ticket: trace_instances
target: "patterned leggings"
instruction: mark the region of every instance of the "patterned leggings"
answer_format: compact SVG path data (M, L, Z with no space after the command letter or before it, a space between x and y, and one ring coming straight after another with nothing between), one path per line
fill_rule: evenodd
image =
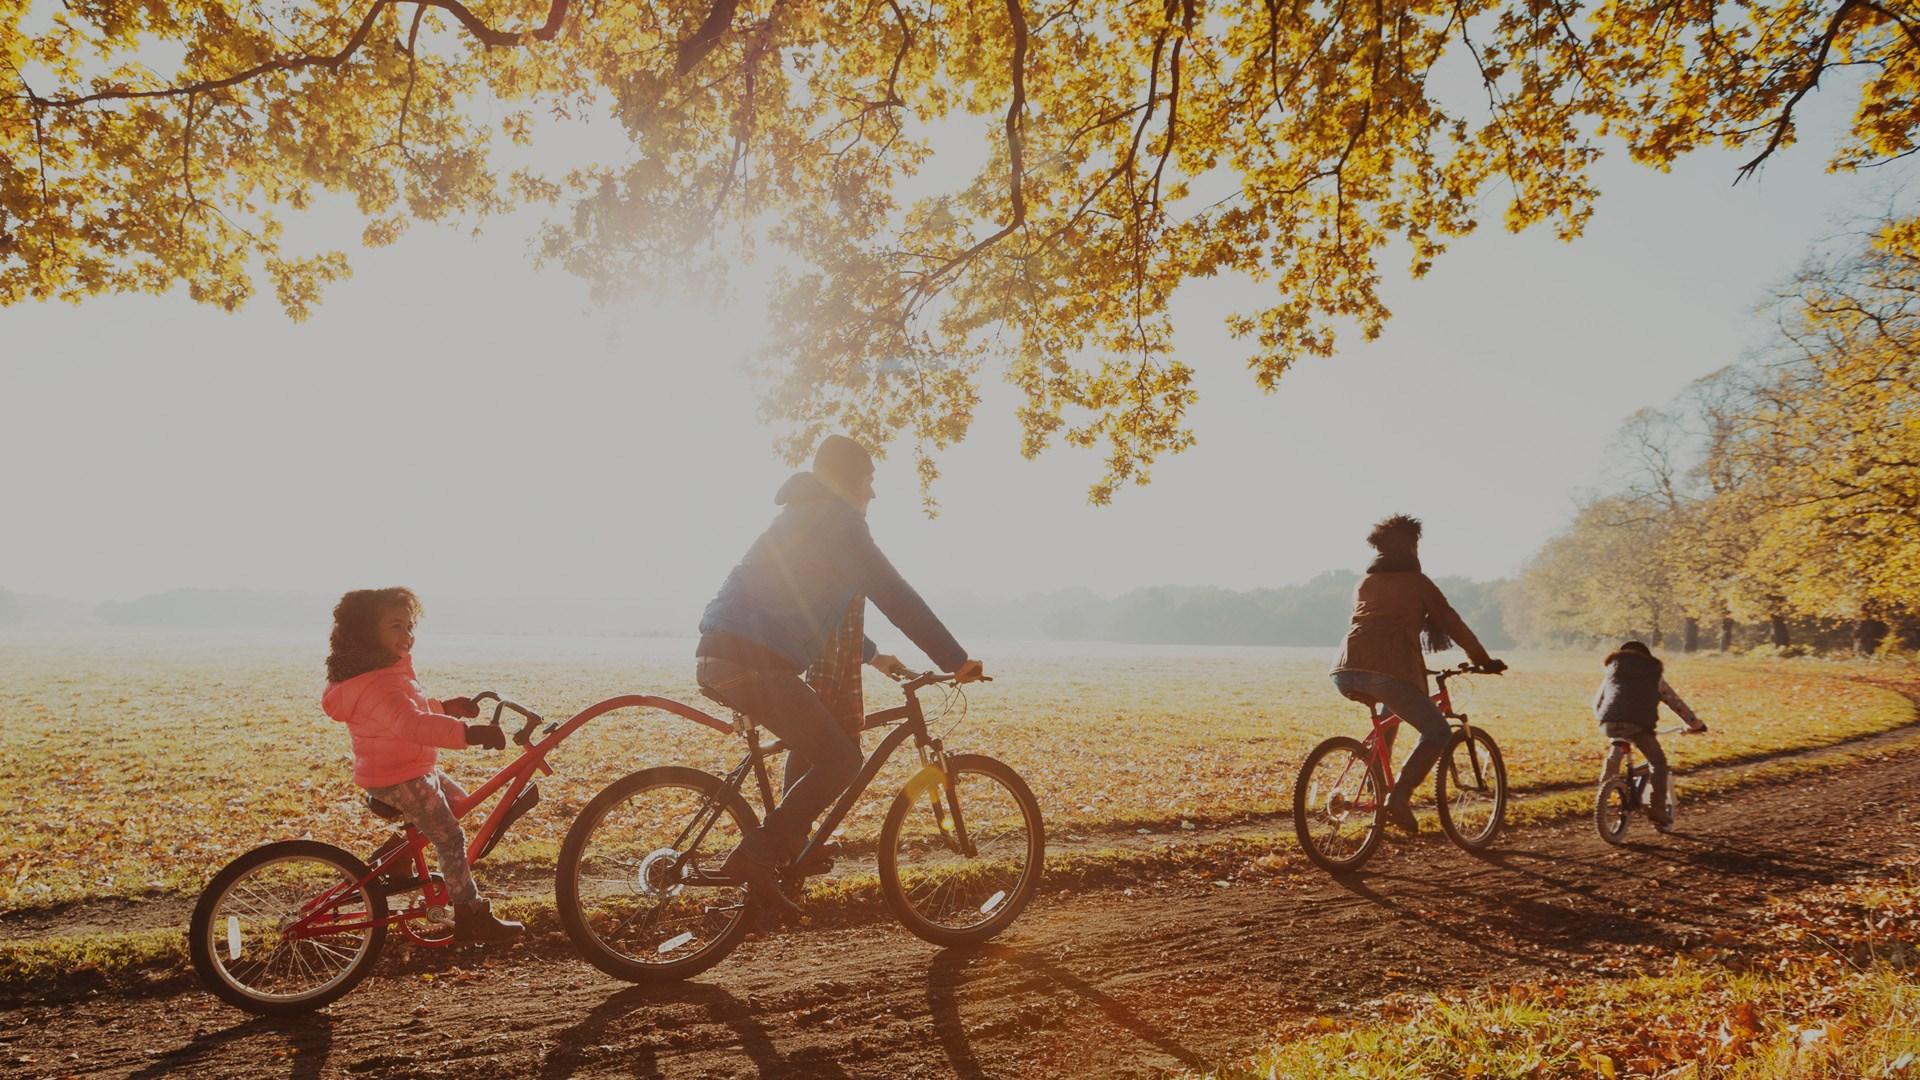
M450 800L464 797L467 793L444 772L437 770L432 774L395 785L368 789L374 797L399 809L408 821L432 842L452 899L456 903L471 903L480 897L466 854L467 837L449 805Z

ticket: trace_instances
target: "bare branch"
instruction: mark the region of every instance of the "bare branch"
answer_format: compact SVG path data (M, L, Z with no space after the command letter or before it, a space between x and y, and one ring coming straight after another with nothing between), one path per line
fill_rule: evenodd
M1812 69L1803 83L1787 100L1773 126L1773 131L1766 145L1759 154L1738 169L1734 184L1748 177L1781 145L1791 125L1793 111L1801 100L1816 87L1827 66L1827 57L1846 17L1857 8L1862 7L1861 0L1843 0L1832 16L1827 27L1818 42Z

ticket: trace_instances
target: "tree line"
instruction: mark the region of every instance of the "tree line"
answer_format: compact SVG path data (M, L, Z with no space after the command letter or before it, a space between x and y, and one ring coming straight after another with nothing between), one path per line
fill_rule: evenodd
M1863 654L1920 647L1920 315L1920 229L1908 214L1890 213L1862 224L1832 251L1814 256L1768 306L1774 323L1757 355L1700 379L1669 405L1642 409L1622 424L1609 485L1581 505L1572 524L1531 558L1509 599L1509 625L1525 639L1546 643L1630 634L1678 648L1850 649Z

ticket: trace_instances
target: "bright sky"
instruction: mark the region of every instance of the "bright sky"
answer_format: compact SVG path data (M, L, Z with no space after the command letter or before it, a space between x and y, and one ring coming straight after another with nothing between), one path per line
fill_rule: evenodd
M694 612L772 513L771 496L783 477L742 368L763 323L751 297L730 308L676 300L591 309L581 282L530 266L523 228L495 228L477 241L461 230L421 226L390 249L351 252L356 269L305 324L289 323L268 294L236 316L196 306L181 295L0 309L0 586L94 601L186 586L330 591L405 582L426 595L660 598ZM1484 578L1509 574L1569 517L1574 493L1601 476L1603 450L1621 418L1736 358L1763 330L1754 308L1844 213L1887 191L1887 177L1825 176L1823 166L1847 98L1839 91L1813 103L1801 145L1779 155L1758 180L1730 188L1737 157L1700 152L1664 176L1612 156L1598 173L1604 197L1584 239L1565 246L1540 229L1515 238L1497 227L1502 202L1419 283L1388 267L1385 294L1396 314L1379 342L1346 341L1334 360L1303 362L1271 397L1256 391L1222 316L1260 303L1260 290L1245 281L1202 281L1178 296L1180 353L1199 371L1198 448L1158 466L1151 487L1122 490L1110 508L1084 504L1097 461L1061 448L1032 463L1019 458L1011 394L994 382L972 437L943 461L942 517L921 517L905 450L882 465L871 520L882 545L923 592L1006 596L1075 585L1112 593L1143 584L1280 585L1363 562L1366 524L1396 510L1427 519L1427 569Z

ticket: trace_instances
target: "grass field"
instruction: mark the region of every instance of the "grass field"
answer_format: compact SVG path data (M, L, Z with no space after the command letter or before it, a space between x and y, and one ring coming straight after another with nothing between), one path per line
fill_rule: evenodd
M195 891L218 866L259 841L306 836L366 849L384 832L356 801L345 731L318 710L323 642L127 632L28 636L15 631L0 638L5 705L0 724L0 911L92 898ZM1278 810L1305 749L1330 733L1364 731L1362 711L1333 695L1320 650L1010 644L982 649L996 682L968 690L968 712L953 724L948 745L1001 757L1028 778L1055 832L1119 825L1152 827ZM1677 768L1827 744L1907 723L1913 712L1901 695L1846 680L1849 668L1815 661L1747 662L1713 657L1675 663L1669 677L1716 731L1707 738L1668 741ZM415 663L429 691L442 696L493 688L558 720L606 696L645 691L704 705L691 683L690 642L656 639L435 638L425 626ZM1590 781L1605 750L1585 706L1597 680L1597 656L1518 654L1508 677L1472 679L1455 702L1497 735L1521 791ZM602 717L566 743L553 760L559 775L541 780L545 800L490 861L549 861L574 812L611 779L647 765L678 762L719 770L737 758L738 742L663 714L630 712ZM875 832L912 759L899 754L846 825L855 838ZM464 781L483 779L502 758L468 750L442 754L443 765ZM869 709L899 700L885 680L869 675Z
M1210 1080L1255 1080L1273 1077L1488 1077L1548 1076L1705 1078L1913 1077L1920 1067L1920 865L1910 856L1883 879L1825 885L1768 906L1766 927L1747 937L1695 949L1656 970L1620 978L1585 978L1428 995L1392 994L1377 1003L1372 1017L1348 1021L1322 1016L1297 1024L1248 1059L1211 1074Z

